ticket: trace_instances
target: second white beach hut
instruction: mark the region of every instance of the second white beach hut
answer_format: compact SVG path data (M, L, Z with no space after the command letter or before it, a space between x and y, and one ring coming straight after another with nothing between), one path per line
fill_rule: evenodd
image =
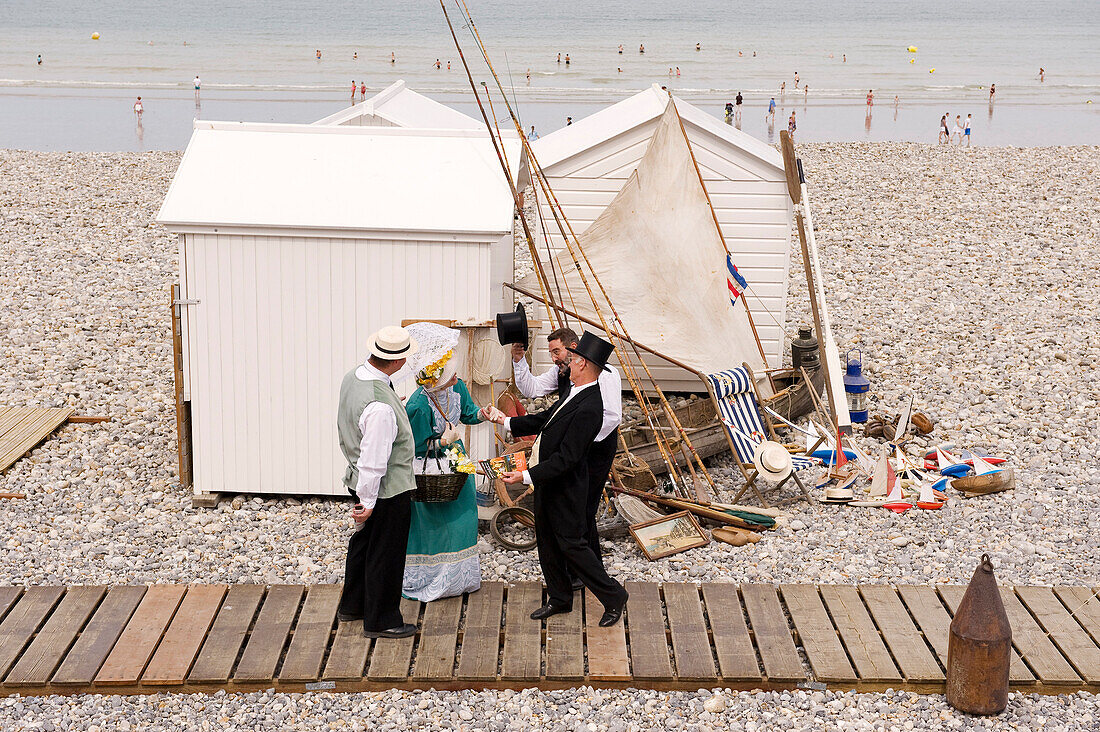
M513 201L491 143L484 131L198 122L156 221L179 236L180 289L177 302L179 341L177 407L184 418L190 412L190 430L181 424L181 455L191 451L195 494L238 493L347 495L341 483L345 467L336 432L337 395L342 376L364 358L366 338L377 328L415 318L484 323L504 308L502 283L512 277ZM520 160L520 143L514 137L503 142L510 161ZM491 444L491 433L482 425L472 442Z

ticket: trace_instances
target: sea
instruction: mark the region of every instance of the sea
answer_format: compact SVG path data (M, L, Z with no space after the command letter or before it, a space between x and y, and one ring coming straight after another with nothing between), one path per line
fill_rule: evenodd
M508 97L525 125L545 134L656 83L723 119L723 106L741 92L745 102L741 119L728 122L771 142L794 111L798 141L901 140L935 143L941 115L973 115L972 144L1029 146L1100 143L1100 4L1094 0L988 0L976 3L941 0L690 1L633 0L421 0L95 0L0 0L0 147L42 150L183 150L195 119L309 123L349 105L351 81L367 85L367 97L400 79L414 90L478 116L470 83L444 13L445 8L476 86L494 88L497 117L504 107L474 36L479 35ZM772 96L780 108L772 125L765 117ZM140 95L145 111L139 124L131 108Z

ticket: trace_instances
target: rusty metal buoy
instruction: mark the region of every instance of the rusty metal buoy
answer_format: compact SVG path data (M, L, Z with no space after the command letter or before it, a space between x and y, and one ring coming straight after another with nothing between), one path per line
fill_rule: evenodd
M989 556L983 554L950 626L946 683L946 698L951 706L966 713L978 715L991 715L1001 713L1007 705L1011 646L1011 630L993 571Z

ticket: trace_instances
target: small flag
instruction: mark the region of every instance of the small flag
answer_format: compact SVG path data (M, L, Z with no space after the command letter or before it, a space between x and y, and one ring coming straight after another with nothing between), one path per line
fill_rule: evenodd
M730 297L731 305L735 304L737 299L748 286L747 282L740 274L732 259L732 254L727 254L728 287L730 292Z
M846 455L843 450L842 439L843 435L838 428L837 434L836 449L834 459L834 465L838 468L845 465L848 460Z

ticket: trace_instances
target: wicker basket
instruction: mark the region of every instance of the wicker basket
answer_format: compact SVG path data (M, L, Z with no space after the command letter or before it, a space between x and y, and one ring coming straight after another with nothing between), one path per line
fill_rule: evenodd
M457 499L469 476L465 473L456 472L437 474L415 474L416 489L412 500L423 503L442 503L451 502ZM430 458L435 458L437 466L442 467L442 449L437 439L434 444L430 444L425 458L425 462Z

